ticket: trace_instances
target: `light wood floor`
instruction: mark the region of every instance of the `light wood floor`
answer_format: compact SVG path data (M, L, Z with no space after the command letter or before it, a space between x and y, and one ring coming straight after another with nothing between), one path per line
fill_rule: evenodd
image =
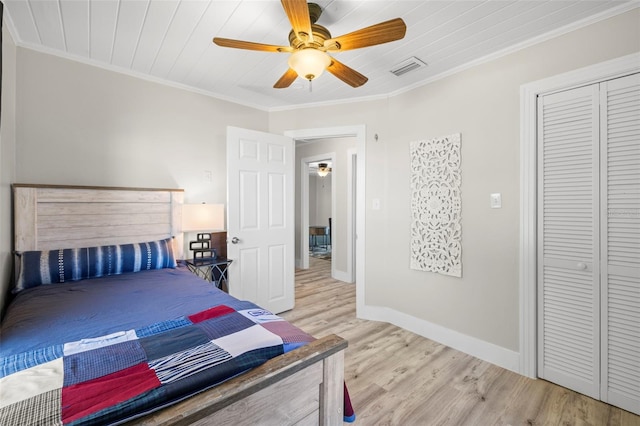
M640 417L545 381L529 379L389 324L355 318L355 284L347 284L330 278L330 261L311 258L311 269L296 272L296 306L292 311L282 314L284 318L316 337L334 333L348 340L349 344L345 359L345 378L357 418L356 425L506 425L601 425L640 426Z

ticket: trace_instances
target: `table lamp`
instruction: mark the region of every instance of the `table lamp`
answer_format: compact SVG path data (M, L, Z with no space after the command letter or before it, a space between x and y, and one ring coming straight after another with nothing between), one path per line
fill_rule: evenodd
M183 232L197 232L197 240L189 242L189 248L193 253L193 261L212 259L216 259L217 255L216 251L211 246L211 232L224 229L224 204L202 204L184 204L182 208L182 224Z

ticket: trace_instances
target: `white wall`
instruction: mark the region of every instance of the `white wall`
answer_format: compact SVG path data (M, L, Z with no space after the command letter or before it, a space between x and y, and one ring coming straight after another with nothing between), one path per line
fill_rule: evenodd
M640 10L635 10L505 56L386 100L270 113L270 131L277 133L285 130L363 124L367 125L366 146L366 214L365 305L387 309L394 314L388 316L427 332L448 330L458 338L481 343L511 357L519 348L518 324L519 162L519 89L522 84L635 52L640 51ZM462 132L462 233L463 278L456 278L409 269L410 239L409 145L411 141L447 135L455 132ZM489 195L493 192L502 192L503 209L490 209ZM371 201L375 198L381 199L381 210L371 210Z
M316 190L317 184L315 177L309 174L309 191L308 195L309 201L309 224L315 224L317 221L317 215L318 207L317 203L318 199Z
M17 179L22 182L43 183L184 188L186 202L226 203L226 129L228 125L260 130L267 129L267 112L219 100L31 50L18 48ZM212 182L205 181L205 171L212 171Z
M85 64L15 46L6 30L3 47L2 152L0 231L0 274L3 298L9 283L10 266L9 261L12 244L10 210L10 183L27 183L172 188L184 188L186 203L226 203L226 127L230 125L265 131L268 126L268 116L266 112L124 75ZM212 180L205 179L205 171L211 171Z
M11 186L15 178L15 126L16 92L16 47L8 30L3 25L2 36L2 98L0 124L0 317L2 315L12 271L12 219Z
M310 214L309 221L310 225L328 226L328 220L332 214L332 194L331 187L332 175L330 172L327 176L321 177L316 174L309 174L310 184L310 191L309 198L313 197L315 206L313 210L310 209Z
M18 182L33 183L122 186L168 188L184 188L186 203L213 203L226 204L226 129L228 125L260 130L267 129L267 113L251 108L147 81L28 49L18 48L18 81L16 178ZM211 181L205 179L205 171L211 172Z

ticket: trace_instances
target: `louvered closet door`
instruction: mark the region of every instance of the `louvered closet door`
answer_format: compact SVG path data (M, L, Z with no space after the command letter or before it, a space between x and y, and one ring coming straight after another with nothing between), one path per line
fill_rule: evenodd
M598 147L599 125L598 86L594 85L542 97L538 101L538 305L538 373L540 377L599 399L600 376L599 269Z
M602 400L640 414L640 75L635 75L606 82L601 84L601 149L602 227L601 231L602 249L602 360L602 379L601 396Z

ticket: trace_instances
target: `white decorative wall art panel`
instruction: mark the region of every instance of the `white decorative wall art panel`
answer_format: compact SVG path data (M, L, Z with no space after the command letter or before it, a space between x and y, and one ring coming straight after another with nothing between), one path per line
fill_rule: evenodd
M411 171L411 258L410 267L417 270L434 272L457 277L462 277L461 238L461 186L460 151L461 135L458 133L438 138L410 143Z

